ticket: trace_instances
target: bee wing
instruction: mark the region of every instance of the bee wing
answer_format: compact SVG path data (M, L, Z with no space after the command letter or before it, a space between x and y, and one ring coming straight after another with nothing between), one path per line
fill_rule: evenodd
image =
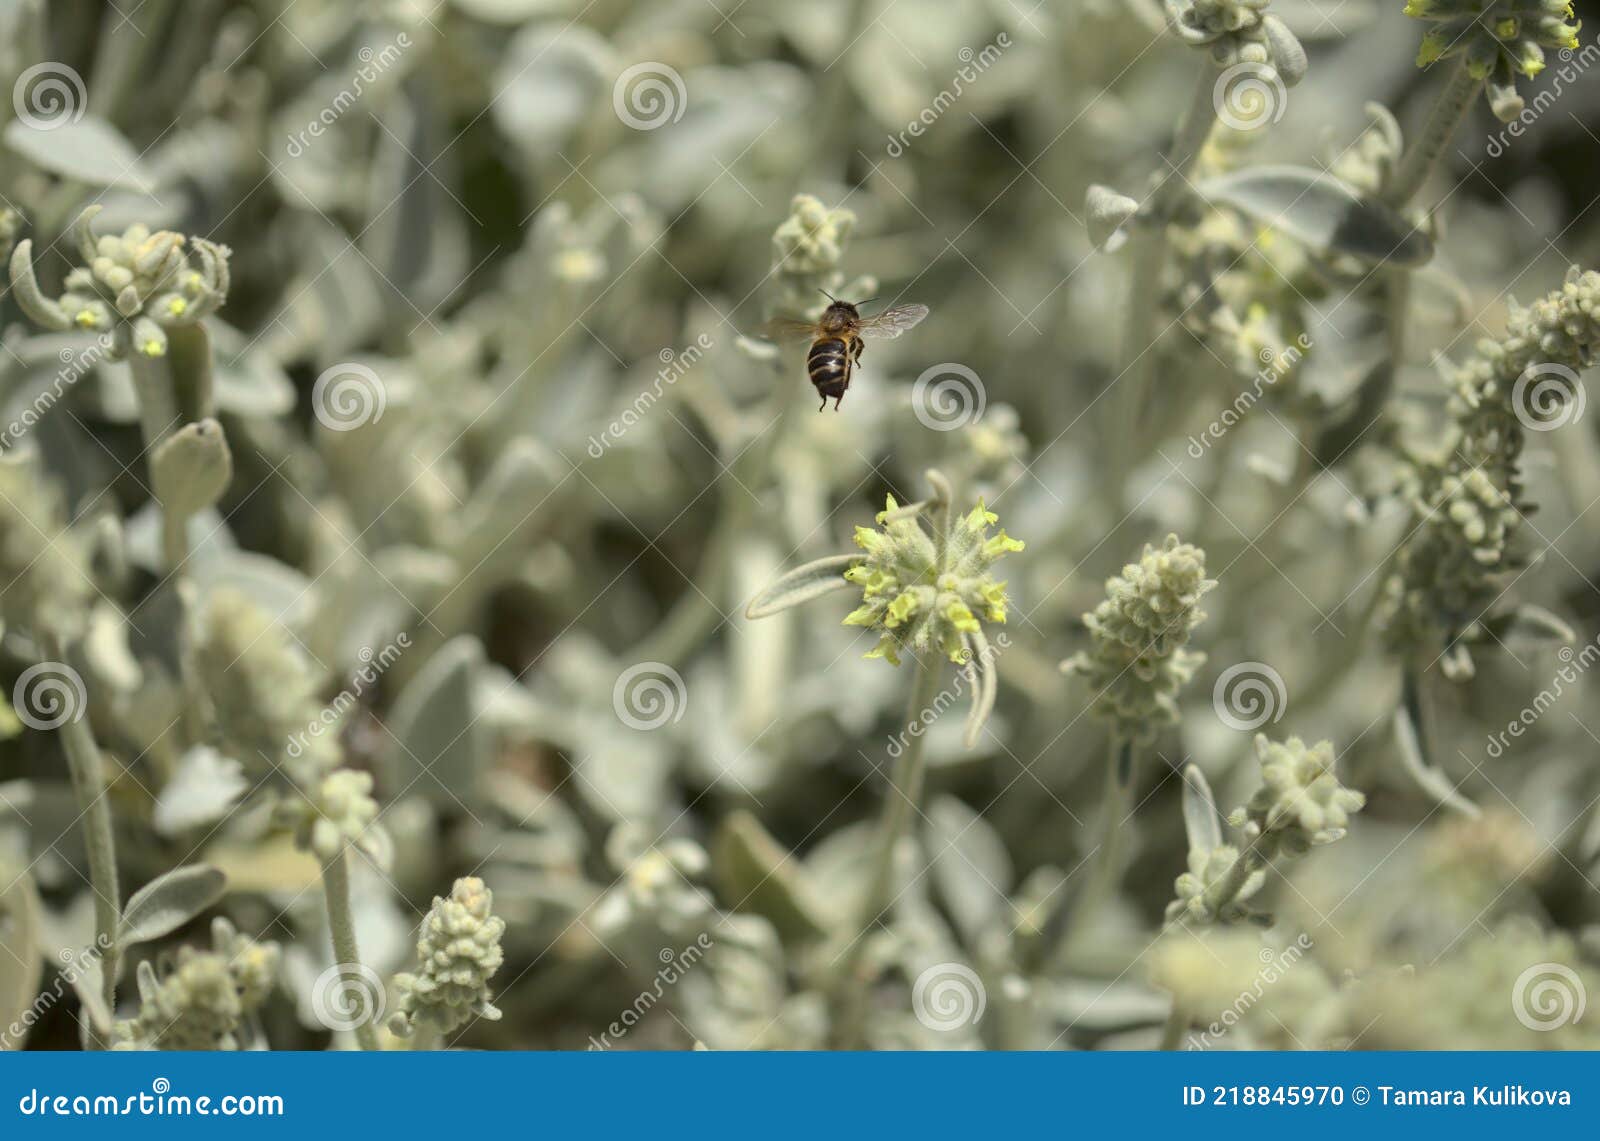
M929 307L921 304L909 304L894 307L861 321L859 331L862 336L877 339L893 339L920 323L929 313Z
M778 316L765 322L760 328L760 335L767 340L778 341L793 341L816 336L816 323L795 320Z

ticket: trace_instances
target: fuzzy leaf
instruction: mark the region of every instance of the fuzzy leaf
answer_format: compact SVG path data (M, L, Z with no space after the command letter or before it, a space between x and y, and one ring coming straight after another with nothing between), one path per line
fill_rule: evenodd
M123 948L161 938L187 923L220 899L226 890L227 878L220 869L203 863L176 868L152 881L133 895L124 910L118 932L118 945Z
M152 822L157 834L171 837L192 828L212 823L226 815L250 787L239 761L224 756L210 746L196 745L183 755L174 774L161 790L152 814Z
M1488 624L1495 636L1503 641L1514 637L1537 643L1556 642L1566 644L1577 642L1577 634L1572 627L1558 616L1546 609L1533 604L1523 603L1504 615L1498 616Z
M713 852L712 865L725 902L735 910L752 912L768 919L786 943L816 939L826 933L822 907L814 897L815 890L805 874L805 868L769 834L754 816L742 810L732 813L719 830Z
M964 746L969 749L975 747L995 706L998 686L994 658L996 652L981 629L964 636L968 651L968 667L973 686L973 691L963 739Z
M1112 252L1126 240L1124 225L1138 211L1138 202L1104 185L1092 184L1086 194L1087 230L1095 249Z
M1417 712L1414 702L1405 702L1395 713L1395 727L1403 765L1418 787L1438 803L1474 819L1480 815L1480 809L1453 786L1446 774L1429 764L1425 755L1425 742L1417 727Z
M1386 356L1373 365L1357 385L1336 417L1329 419L1320 429L1313 445L1313 452L1319 467L1329 467L1350 457L1386 408L1394 388L1394 369L1392 359Z
M92 186L120 185L144 192L152 191L156 184L140 164L138 152L113 125L93 115L86 115L74 122L61 122L47 130L31 127L19 119L8 124L4 132L4 142L11 150L48 172Z
M1222 845L1221 818L1216 806L1212 791L1202 771L1193 763L1183 769L1183 812L1189 849L1210 853Z
M966 803L953 797L943 796L931 803L928 810L927 841L933 880L956 925L968 939L975 939L1005 920L1014 872L1012 862L1001 838L994 828Z
M781 576L755 597L746 608L745 616L750 619L766 617L827 594L854 585L843 578L843 572L860 559L860 555L841 555L822 558L803 565Z
M1197 190L1207 200L1232 207L1254 219L1275 228L1318 251L1349 255L1371 262L1419 268L1433 258L1433 242L1392 208L1361 196L1353 187L1329 174L1305 168L1271 164L1228 174L1202 182Z
M384 755L395 787L407 788L444 804L454 803L451 794L468 796L486 767L486 734L478 719L475 680L484 663L484 650L476 638L463 634L446 643L435 652L400 693L388 720L389 746Z
M1294 32L1276 15L1269 12L1262 17L1262 28L1271 51L1273 66L1288 87L1294 87L1304 78L1308 68L1307 54Z
M42 974L40 907L32 876L26 870L18 876L0 869L0 875L10 884L0 891L0 944L8 953L0 956L0 1037L31 1006L39 992ZM22 1042L6 1039L7 1048L20 1048Z

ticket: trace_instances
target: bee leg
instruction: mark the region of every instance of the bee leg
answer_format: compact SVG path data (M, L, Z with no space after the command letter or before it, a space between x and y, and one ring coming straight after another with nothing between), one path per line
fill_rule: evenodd
M842 402L843 393L840 393L838 397L836 397L835 410L838 411ZM825 399L824 402L825 405Z
M819 413L825 410L826 404L826 396L823 396L821 402L819 406Z

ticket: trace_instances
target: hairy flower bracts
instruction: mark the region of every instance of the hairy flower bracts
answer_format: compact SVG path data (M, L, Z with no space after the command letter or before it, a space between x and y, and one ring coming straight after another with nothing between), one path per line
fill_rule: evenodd
M866 552L865 560L844 572L845 579L862 587L863 604L846 617L843 624L880 630L880 642L866 657L883 658L898 666L902 649L918 654L935 649L960 664L977 652L974 641L982 635L982 622L1004 624L1007 612L1006 584L993 578L992 567L1005 554L1024 549L1023 543L1008 536L1003 529L991 537L987 528L999 520L980 500L970 513L955 518L942 532L936 527L931 533L921 524L922 506L900 507L891 494L877 520L881 529L856 527L855 544Z
M1297 736L1278 744L1259 734L1254 743L1264 782L1248 802L1230 816L1230 823L1243 830L1256 854L1269 859L1280 852L1295 857L1317 846L1334 842L1345 835L1350 817L1365 805L1364 794L1344 787L1335 773L1335 756L1331 742L1323 741L1309 747Z
M241 591L225 587L214 592L205 612L202 635L197 646L200 675L215 712L220 748L260 777L281 767L299 786L311 788L339 762L339 747L334 734L312 734L306 728L322 714L307 660L268 614Z
M1466 457L1474 464L1481 463L1513 480L1528 424L1543 425L1561 416L1576 393L1577 373L1593 364L1600 355L1600 273L1570 268L1561 287L1526 307L1510 302L1506 334L1498 340L1479 340L1474 357L1451 374L1452 413L1461 429ZM1521 490L1512 482L1513 495Z
M321 779L312 790L284 803L280 810L284 822L294 830L296 843L324 862L336 859L348 844L370 858L380 867L387 867L391 861L392 847L386 832L376 823L380 809L372 794L374 782L370 773L349 769L337 769Z
M1506 576L1518 566L1511 543L1521 516L1510 492L1481 468L1462 469L1457 461L1444 466L1420 464L1410 473L1402 492L1419 524L1396 553L1395 572L1386 585L1385 622L1391 643L1399 649L1477 640L1486 613L1503 591Z
M1245 903L1263 887L1266 876L1265 866L1252 862L1239 870L1243 878L1236 888L1224 894L1222 887L1235 873L1240 857L1239 849L1232 844L1222 844L1209 850L1191 849L1187 858L1188 870L1175 880L1176 899L1168 905L1165 917L1168 923L1187 922L1202 924L1233 921L1248 918L1250 913Z
M110 334L112 355L121 358L135 352L151 359L167 355L167 328L195 324L221 307L229 290L228 247L169 231L153 231L138 223L118 235L95 236L91 222L101 207L86 207L72 227L82 264L67 273L64 292L56 301L44 297L35 275L30 241L19 242L9 264L14 295L23 311L42 327L59 332L78 330Z
M1386 621L1392 641L1399 647L1476 640L1489 609L1502 593L1507 574L1522 565L1514 544L1523 516L1532 509L1524 503L1520 465L1527 429L1559 426L1577 405L1578 373L1600 357L1600 274L1572 268L1561 287L1527 307L1513 305L1504 338L1480 341L1473 359L1448 371L1455 432L1451 451L1442 458L1413 456L1400 491L1412 508L1416 523L1397 555L1395 573L1386 585Z
M1404 13L1431 25L1424 37L1417 59L1418 66L1427 66L1437 61L1463 56L1470 76L1484 83L1491 108L1501 121L1513 121L1525 107L1516 87L1517 77L1535 77L1545 69L1545 48L1577 50L1579 29L1570 0L1408 0Z
M205 950L184 946L158 971L149 961L141 962L136 974L141 1004L135 1016L114 1025L113 1049L231 1050L240 1048L239 1031L267 999L276 976L280 954L276 944L254 940L237 932L224 918L212 923L213 949Z
M503 956L500 941L506 922L492 914L492 894L478 877L457 879L449 898L436 897L422 923L416 948L418 967L416 974L399 974L394 981L399 994L398 1010L388 1025L395 1034L406 1038L421 1024L443 1035L455 1032L474 1018L500 1019L501 1013L490 1000L488 980L501 967Z
M1107 598L1082 618L1093 638L1092 648L1063 663L1063 669L1085 675L1094 691L1092 711L1111 722L1114 733L1122 740L1146 742L1154 739L1161 727L1176 723L1180 716L1174 695L1204 661L1206 655L1185 648L1193 630L1205 616L1198 606L1200 598L1217 584L1205 576L1205 552L1171 534L1159 549L1147 544L1139 562L1126 565L1120 576L1106 580Z
M801 193L792 200L789 215L773 233L771 277L774 287L770 312L800 320L814 314L828 302L822 290L841 297L860 298L876 287L871 278L860 278L847 284L840 268L845 247L857 220L851 211L841 208L828 209L817 197Z
M1267 11L1271 0L1166 0L1166 7L1173 26L1178 35L1191 45L1208 47L1213 61L1219 69L1252 64L1271 69L1291 87L1304 76L1307 64L1305 51L1295 35L1281 20Z
M836 269L841 258L843 247L854 227L855 215L847 209L827 209L819 199L807 194L799 194L792 201L790 214L779 226L773 236L774 262L792 274L825 274Z

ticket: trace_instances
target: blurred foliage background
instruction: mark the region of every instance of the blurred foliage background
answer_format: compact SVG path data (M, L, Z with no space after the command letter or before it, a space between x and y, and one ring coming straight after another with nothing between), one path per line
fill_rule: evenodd
M286 1049L339 1043L316 993L333 961L316 858L283 827L281 773L298 755L282 730L338 711L325 738L343 767L370 774L380 814L353 870L361 960L384 983L410 962L419 919L456 877L481 876L505 925L493 1019L472 1019L448 1043L485 1048L777 1048L840 1045L826 969L854 915L908 685L835 596L753 623L744 605L782 569L842 551L885 501L921 499L929 466L949 476L963 511L981 496L1028 547L1004 563L1011 603L996 712L973 749L947 714L927 738L928 784L897 873L895 905L868 945L866 1045L917 1048L1152 1048L1178 1001L1199 1028L1235 1009L1220 1046L1592 1046L1594 1015L1546 1032L1520 1017L1513 996L1526 969L1556 963L1593 988L1600 828L1595 685L1587 673L1532 710L1574 652L1508 624L1451 680L1426 655L1427 769L1396 733L1403 668L1371 617L1410 519L1397 490L1401 452L1383 432L1342 448L1326 431L1374 362L1390 352L1372 272L1351 272L1289 234L1198 203L1153 294L1129 297L1127 259L1092 246L1083 203L1092 183L1137 195L1171 143L1203 62L1151 0L386 0L68 0L0 2L4 207L51 297L75 263L72 219L97 203L96 233L170 229L231 248L227 304L206 320L214 359L213 413L232 455L227 489L190 519L182 574L168 574L134 369L105 357L58 384L89 334L40 330L6 297L0 386L10 421L53 391L48 411L5 441L9 595L50 555L94 587L64 598L82 632L68 652L106 765L123 895L178 866L204 861L228 877L209 912L283 952L243 1042ZM1388 409L1396 432L1438 433L1448 391L1433 366L1503 332L1513 295L1529 301L1600 260L1594 183L1600 85L1584 74L1517 137L1475 105L1440 165L1433 261L1419 272ZM1197 765L1226 811L1260 783L1248 729L1218 714L1217 680L1243 662L1275 678L1262 732L1334 742L1342 781L1367 797L1348 837L1268 880L1272 928L1160 935L1187 850L1180 770ZM1072 915L1097 848L1108 741L1086 685L1056 667L1089 644L1082 620L1123 565L1172 531L1205 549L1212 590L1190 644L1208 655L1138 777L1106 904ZM1265 129L1216 128L1198 162L1203 174L1281 163L1355 173L1372 101L1415 129L1439 81L1413 64L1421 29L1388 0L1273 0L1311 64ZM96 931L87 853L59 733L12 717L0 753L0 1000L25 1009ZM1529 444L1533 558L1505 599L1550 611L1580 651L1600 635L1600 474L1591 415ZM818 287L932 307L921 327L867 352L841 411L817 414L799 354L756 339L766 318L819 306ZM1121 419L1122 333L1135 306L1157 314L1149 394L1130 437ZM1194 441L1300 335L1312 346L1215 444ZM46 653L9 602L0 668L7 691ZM29 1048L77 1047L80 1000L70 990L31 1026ZM930 1017L925 971L954 966L976 1017ZM70 121L41 131L25 73L46 63ZM199 918L130 952L158 964L208 938ZM1304 936L1312 949L1262 986L1261 965ZM663 986L658 969L705 935L712 948ZM128 967L118 1017L138 1006Z

